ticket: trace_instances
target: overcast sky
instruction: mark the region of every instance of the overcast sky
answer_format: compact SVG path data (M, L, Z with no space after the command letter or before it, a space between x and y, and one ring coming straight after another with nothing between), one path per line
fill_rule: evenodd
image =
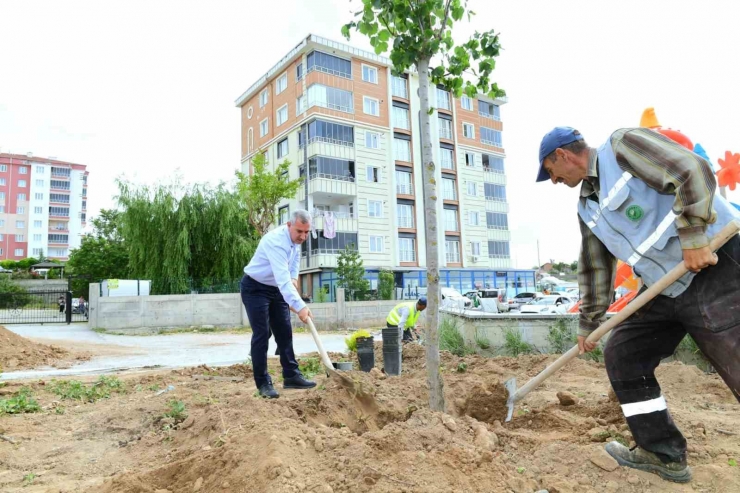
M0 146L3 152L27 153L87 164L90 172L89 215L114 205L115 179L123 173L135 181L151 183L179 172L188 182L230 180L240 161L240 118L234 100L310 32L341 41L340 28L359 5L358 0L184 1L0 1ZM737 1L577 1L469 0L469 5L478 15L457 27L455 38L463 42L472 31L499 30L505 51L498 59L494 77L510 96L510 103L502 107L514 266L529 268L537 263L537 239L542 260L572 261L577 258L580 241L576 213L577 191L547 183L535 184L539 139L556 124L578 127L590 144L597 147L618 127L638 126L643 109L653 105L663 126L680 130L707 149L714 163L727 150L740 152L740 49ZM351 44L369 49L364 38L355 34Z

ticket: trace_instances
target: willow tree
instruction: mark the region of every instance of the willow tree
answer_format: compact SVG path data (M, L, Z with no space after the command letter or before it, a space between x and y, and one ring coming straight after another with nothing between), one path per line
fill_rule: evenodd
M472 98L481 93L493 98L506 94L490 78L500 51L499 36L492 30L481 33L477 32L464 44L456 44L452 37L453 25L467 15L469 21L474 12L467 10L467 2L460 0L362 0L363 8L355 14L358 19L342 26L342 34L349 40L351 31L355 30L367 37L378 55L389 51L394 74L401 74L415 67L419 78L419 86L422 151L422 178L424 186L424 197L428 294L426 338L426 357L430 395L430 409L444 411L443 383L439 371L438 309L439 305L439 259L436 175L430 119L434 112L429 99L430 87L441 85L457 98L465 94Z
M139 186L118 180L121 211L120 233L129 253L129 270L132 277L152 280L152 292L169 294L188 293L192 288L211 290L218 284L233 284L240 277L242 270L255 251L258 238L253 228L249 226L239 195L222 184L216 187L200 184L185 186L177 182L171 185Z
M247 175L237 172L238 183L237 188L247 212L248 221L256 230L260 237L267 233L271 225L277 223L277 208L282 200L295 197L302 183L301 179L289 180L289 174L290 161L285 160L277 165L274 171L268 170L268 163L264 151L258 151L251 161L252 168L251 173Z

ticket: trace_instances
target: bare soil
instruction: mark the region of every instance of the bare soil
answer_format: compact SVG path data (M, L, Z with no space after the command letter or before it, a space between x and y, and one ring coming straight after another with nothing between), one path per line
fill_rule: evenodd
M0 326L0 370L13 371L17 370L30 369L43 366L53 366L59 368L68 368L78 361L90 359L91 353L84 351L71 351L56 345L40 344L22 337Z
M661 365L658 376L676 422L687 436L695 481L685 486L666 482L654 475L603 464L604 440L632 441L618 405L609 398L609 384L602 365L582 360L573 361L518 405L512 422L501 424L501 382L514 375L521 386L556 357L543 355L508 358L459 357L442 353L447 414L428 410L423 347L405 346L402 376L389 377L382 373L382 352L376 351L376 368L369 373L349 372L358 392L371 397L372 407L323 374L316 377L319 386L309 391L284 390L274 376L281 398L269 401L255 397L250 366L239 365L226 368L197 367L174 371L118 375L126 384L128 392L89 404L61 401L49 392L50 382L27 382L44 409L43 413L0 416L0 433L18 442L13 444L0 440L0 492L190 493L195 492L432 492L599 492L740 492L740 467L730 464L740 460L740 436L726 433L740 433L740 406L718 376L704 374L695 367L676 363ZM187 419L162 418L173 398L185 404ZM570 391L579 402L563 408L555 394ZM22 478L31 472L37 476L25 485ZM279 363L271 358L271 368L279 375ZM176 389L157 396L170 384Z

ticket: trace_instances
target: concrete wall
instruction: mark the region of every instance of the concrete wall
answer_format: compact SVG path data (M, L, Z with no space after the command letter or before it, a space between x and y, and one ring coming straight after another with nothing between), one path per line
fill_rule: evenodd
M90 284L89 293L89 323L91 327L117 331L150 329L212 326L217 327L235 327L250 326L239 293L126 297L99 297L99 284ZM327 330L345 328L365 328L385 326L385 320L388 313L399 301L386 301L318 303L309 304L317 328ZM292 314L293 327L303 325L298 319L296 315ZM341 288L338 292L338 298L342 300L343 296Z
M26 289L37 291L42 291L46 290L51 291L66 290L68 286L68 279L51 279L45 280L41 279L37 280L31 279L25 279L23 280L13 280L14 284L24 287Z

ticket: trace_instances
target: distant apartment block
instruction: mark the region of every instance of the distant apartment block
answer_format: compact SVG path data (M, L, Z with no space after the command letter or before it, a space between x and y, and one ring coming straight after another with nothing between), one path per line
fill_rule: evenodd
M271 166L288 159L292 164L289 171L290 178L304 178L304 186L295 198L283 202L279 209L280 224L286 221L292 209L305 208L313 214L317 236L304 244L301 271L302 292L309 294L323 286L333 296L338 253L349 244L360 250L371 286L375 286L379 269L391 269L395 274L397 286L404 288L404 296L413 297L426 289L426 263L421 148L419 81L415 73L392 76L390 59L310 34L235 101L241 112L242 171L249 174L251 159L258 150L264 150ZM484 96L455 98L442 88L431 88L433 146L436 157L437 204L439 259L443 284L464 292L477 288L506 287L510 294L534 288L534 271L512 269L501 107L508 99L491 99ZM322 232L332 216L337 235L327 239Z
M0 259L20 260L29 257L37 257L41 254L52 259L67 260L71 249L80 247L81 233L86 224L87 188L88 173L85 165L66 162L51 158L34 157L31 153L23 155L0 153Z

